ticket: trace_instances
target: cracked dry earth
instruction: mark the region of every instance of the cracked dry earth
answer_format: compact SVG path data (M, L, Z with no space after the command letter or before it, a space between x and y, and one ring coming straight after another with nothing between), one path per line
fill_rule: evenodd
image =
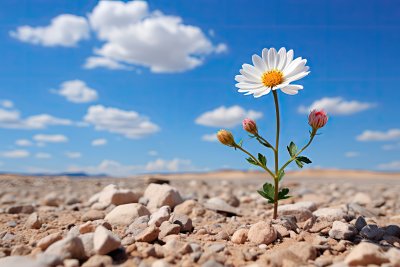
M28 177L4 175L0 177L0 267L77 266L91 267L110 266L139 267L192 266L212 267L228 266L400 266L400 185L398 179L374 178L356 179L344 178L309 178L289 177L284 184L291 188L293 198L280 202L279 220L272 220L272 206L255 193L264 181L249 174L247 179L211 179L171 179L169 184L149 183L145 178L113 179L109 178L71 179L64 177Z

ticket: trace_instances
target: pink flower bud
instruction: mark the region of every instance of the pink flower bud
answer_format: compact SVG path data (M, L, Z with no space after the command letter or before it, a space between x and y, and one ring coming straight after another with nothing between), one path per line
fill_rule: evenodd
M235 144L234 138L231 132L230 132L226 130L222 129L223 130L218 131L217 136L218 140L223 144L229 146L234 146Z
M247 118L245 119L244 119L242 123L243 127L243 129L251 134L256 135L258 134L258 131L256 123L254 120Z
M308 121L309 125L314 129L312 130L316 130L323 127L327 123L328 119L328 117L325 111L323 110L312 110L309 115L308 117Z

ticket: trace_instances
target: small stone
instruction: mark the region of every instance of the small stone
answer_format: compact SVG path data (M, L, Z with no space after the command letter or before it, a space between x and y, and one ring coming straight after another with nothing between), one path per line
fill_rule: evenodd
M147 242L149 243L155 241L158 237L158 235L160 231L155 225L151 225L142 231L142 232L135 236L136 241L143 242Z
M200 266L203 267L223 267L225 266L213 259L211 259L207 261Z
M21 256L28 255L31 251L31 250L28 246L24 245L17 245L12 248L10 256Z
M42 222L37 213L32 213L28 218L25 224L26 227L30 229L40 229L42 225Z
M213 253L217 253L223 251L225 248L225 244L214 244L210 245L208 248L207 246L207 250L213 252Z
M385 254L386 256L393 265L393 266L398 267L400 266L400 250L395 248L390 248Z
M360 244L353 248L347 256L344 261L347 264L351 266L365 266L373 264L378 265L389 262L389 261L385 256L379 246L371 243L365 242L361 242Z
M147 215L143 216L142 216L134 220L129 226L125 232L127 233L125 234L133 234L134 236L138 234L146 228L148 227L149 216Z
M202 206L196 201L191 199L192 200L187 200L182 203L178 205L174 208L174 213L181 214L190 215L192 212L194 208Z
M246 242L248 234L248 229L237 229L239 230L235 231L231 238L231 241L236 244L244 244Z
M37 246L38 247L42 249L44 251L51 245L56 242L62 239L62 237L61 233L54 233L44 237L38 241Z
M283 238L281 237L286 237L290 235L288 230L284 227L283 226L278 224L274 224L273 226L277 232L278 236L278 237Z
M117 206L120 205L132 203L137 203L139 199L139 195L130 190L126 189L121 189L116 186L117 185L111 184L107 186L99 193L98 197L98 201L99 203L103 203L107 205L109 205L113 204Z
M169 239L171 240L167 240L165 245L163 247L164 251L168 254L172 254L185 255L185 254L193 252L192 246L190 244L174 239Z
M103 267L112 266L112 262L113 262L111 257L106 255L94 255L81 266L84 267Z
M97 220L102 219L104 219L105 215L104 212L103 212L99 210L90 210L86 212L81 216L81 220L84 222Z
M150 215L150 212L143 205L136 203L132 203L134 204L127 204L116 206L111 212L106 215L105 220L110 223L112 224L119 225L128 225L132 223L135 219L141 216L148 215Z
M43 267L43 264L30 257L22 256L8 256L10 257L6 257L0 258L0 266L9 267Z
M94 255L95 254L94 245L94 233L87 233L79 236L82 242L84 249L85 254L87 258L88 258Z
M277 237L277 233L275 229L272 227L270 222L265 222L261 221L251 226L248 233L248 237L249 241L254 243L258 245L261 244L267 244L267 245L275 241Z
M64 267L79 267L80 265L78 260L76 259L65 259L63 262Z
M78 199L79 198L74 197L69 197L65 202L66 205L72 205L77 204L82 202Z
M329 232L329 236L332 238L340 240L345 239L343 240L348 240L352 238L357 234L357 230L356 229L353 225L339 221L334 221L333 224L332 228Z
M171 223L177 224L181 226L181 232L192 232L193 230L193 226L192 221L187 215L175 213L171 216L170 221Z
M158 210L152 214L151 214L149 222L148 220L148 225L155 224L158 228L164 221L168 221L170 217L171 210L169 206L163 206Z
M209 199L208 199L206 203L204 205L205 208L219 212L225 213L229 215L238 215L238 210L234 207L225 202L224 200L219 198L214 197Z
M306 242L298 242L300 243L296 243L290 246L288 249L305 262L306 262L309 260L315 260L315 259L317 256L317 251L315 247Z
M397 225L389 225L385 227L385 234L388 235L398 237L400 238L400 227Z
M381 240L385 233L385 231L377 226L378 225L371 224L369 224L367 225L361 229L360 234L363 237L368 239L377 241Z
M362 228L367 225L367 223L364 217L362 216L358 216L360 217L357 217L355 224L356 229L359 231L361 231Z
M164 221L161 225L159 229L160 229L160 231L158 237L160 239L162 239L168 235L176 234L180 234L179 233L181 229L180 225L176 224L172 224L172 223L168 221Z
M143 194L145 198L149 199L147 206L150 209L155 209L159 208L163 206L168 206L172 209L177 205L183 202L182 198L179 193L177 189L167 184L158 184L150 183Z
M7 209L7 213L12 214L19 214L21 213L26 214L30 214L34 212L34 207L31 205L18 205L16 206L12 206Z
M74 258L75 259L82 260L86 259L86 256L84 252L84 248L81 239L78 237L68 237L66 238L58 241L54 243L47 248L45 252L46 255L55 255L59 257L63 260L66 259Z
M362 192L358 192L353 198L352 202L361 205L365 206L371 203L372 201L371 197L367 194Z
M329 221L339 221L347 217L347 215L342 209L336 208L321 208L323 209L319 209L313 212L313 215L321 219Z
M93 240L94 244L94 250L95 250L97 254L103 255L107 254L112 251L116 250L121 244L120 239L110 231L105 228L102 226L98 226L95 231L94 234Z
M79 226L79 233L82 234L93 232L95 231L96 227L96 225L89 221L87 221L87 222Z
M59 195L55 192L51 192L44 197L43 202L42 200L43 205L47 206L58 207L60 203Z
M225 202L234 207L239 207L240 203L240 201L236 196L231 193L225 193L221 195L220 194L219 198L223 199Z
M299 222L303 222L307 220L312 217L312 212L309 208L309 205L302 205L300 201L300 205L294 204L290 204L282 205L278 207L278 214L281 216L290 215L295 216L297 221ZM313 208L313 207L314 206L310 207Z

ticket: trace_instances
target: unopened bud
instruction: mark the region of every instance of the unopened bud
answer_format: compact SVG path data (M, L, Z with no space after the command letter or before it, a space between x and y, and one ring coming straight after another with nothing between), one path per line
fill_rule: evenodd
M243 129L249 133L254 135L258 135L258 129L255 121L251 119L247 118L248 119L244 119L242 123L243 127Z
M323 110L312 110L309 115L308 117L308 121L309 125L314 129L312 130L316 130L325 126L328 120L328 117L325 111Z
M234 138L231 132L230 132L226 130L222 129L223 130L218 131L217 136L218 140L223 144L229 146L234 146L235 144Z

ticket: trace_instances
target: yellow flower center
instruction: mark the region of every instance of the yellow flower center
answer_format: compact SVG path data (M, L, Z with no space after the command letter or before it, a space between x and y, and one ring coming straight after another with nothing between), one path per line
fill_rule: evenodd
M262 75L261 80L262 78L262 83L267 87L271 88L278 85L282 83L284 79L283 78L283 74L281 71L277 70L272 70L267 72L266 72Z

